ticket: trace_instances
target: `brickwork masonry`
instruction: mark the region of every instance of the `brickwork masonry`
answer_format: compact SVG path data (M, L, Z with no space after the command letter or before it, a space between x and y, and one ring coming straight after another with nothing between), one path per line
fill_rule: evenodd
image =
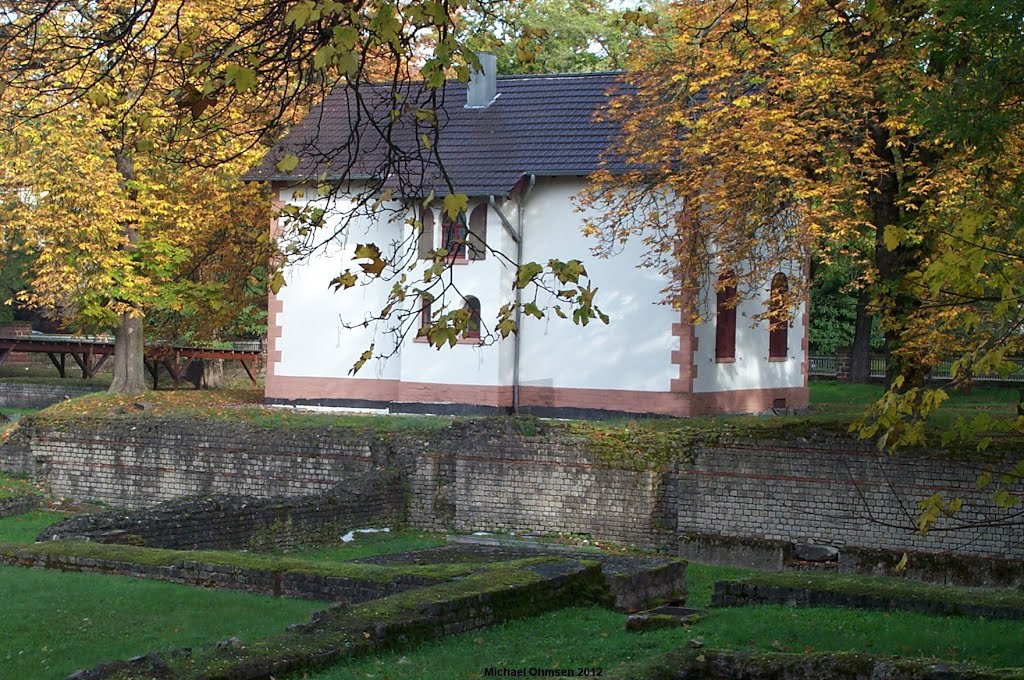
M64 400L89 394L104 389L99 387L52 385L45 384L0 382L0 407L11 408L44 408Z
M932 456L890 459L857 442L829 436L788 441L733 440L695 451L693 461L643 470L613 468L588 452L585 440L541 423L526 428L513 419L499 418L459 422L444 430L380 433L341 428L274 429L238 422L128 418L121 420L53 423L29 418L0 449L0 469L28 474L54 494L82 500L99 500L118 507L142 508L183 496L219 494L292 497L325 492L338 485L352 484L374 470L398 469L409 491L408 521L414 527L437 530L569 533L636 547L678 550L680 537L697 534L764 541L803 542L886 550L913 550L1012 559L1024 559L1024 540L984 493L974 490L977 470ZM926 538L915 535L912 527L918 501L937 492L964 496L965 506L960 519L981 519L987 526L965 531L940 523Z

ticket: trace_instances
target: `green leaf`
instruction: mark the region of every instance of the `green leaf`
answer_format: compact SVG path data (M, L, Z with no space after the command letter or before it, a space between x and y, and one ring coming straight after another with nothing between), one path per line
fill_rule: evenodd
M333 30L333 40L334 44L344 50L352 50L355 46L358 39L358 32L356 28L352 26L336 26Z
M254 88L256 84L256 73L253 68L230 65L226 68L225 77L225 81L229 84L233 84L237 92L242 93Z
M286 173L291 173L296 169L299 163L299 157L293 154L289 154L282 157L276 164L276 169L281 172Z
M528 315L540 319L544 318L544 314L534 303L530 302L523 305L523 312Z
M883 242L888 251L893 251L899 246L902 236L902 230L897 227L891 226L885 227L883 235Z
M448 194L443 200L443 211L451 220L455 220L468 209L468 197L464 194Z
M522 265L518 269L515 287L519 289L523 289L533 281L543 270L542 266L536 263L529 262Z
M296 28L301 28L310 20L314 4L308 0L298 4L288 11L285 17L285 23L293 26Z
M332 280L328 286L332 288L336 291L350 288L356 285L357 281L357 277L354 273L347 269L346 269L344 273Z
M354 364L350 370L348 374L352 375L356 374L372 357L375 345L371 344L369 348L361 354L358 360Z

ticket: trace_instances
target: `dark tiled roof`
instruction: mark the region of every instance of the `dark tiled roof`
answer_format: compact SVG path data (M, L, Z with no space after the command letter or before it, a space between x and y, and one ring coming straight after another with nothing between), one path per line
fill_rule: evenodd
M383 185L405 195L445 194L448 190L432 153L424 151L421 134L433 135L431 124L416 118L418 108L437 108L440 133L436 149L456 191L470 195L507 194L525 173L543 176L584 175L596 170L617 129L614 124L596 119L594 113L606 107L612 95L623 88L617 73L511 76L497 78L498 97L486 109L465 108L467 85L452 81L436 94L437 104L428 103L429 94L412 85L401 86L401 105L394 106L391 86L365 86L357 92L341 86L313 110L269 153L260 166L249 172L245 179L287 181L320 176L336 180L346 175L353 179L388 177ZM285 174L276 169L277 160L292 153L301 159L297 170ZM389 124L393 109L400 110L393 124Z

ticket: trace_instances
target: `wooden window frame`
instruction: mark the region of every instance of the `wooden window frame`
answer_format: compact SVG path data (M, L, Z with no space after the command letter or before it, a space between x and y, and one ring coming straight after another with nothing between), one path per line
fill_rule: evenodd
M479 340L481 336L481 304L479 299L474 296L467 296L465 299L466 307L470 309L470 320L469 325L462 337L473 340Z
M768 357L770 361L784 361L788 359L789 321L785 312L786 296L788 292L788 278L784 273L780 272L773 276L770 289L769 308L769 340Z
M719 276L718 283L716 301L715 350L715 360L719 363L729 363L736 361L736 341L737 289L734 282L736 277L730 271Z
M469 262L469 228L462 215L455 221L445 217L442 223L442 245L448 252L448 257L452 262Z

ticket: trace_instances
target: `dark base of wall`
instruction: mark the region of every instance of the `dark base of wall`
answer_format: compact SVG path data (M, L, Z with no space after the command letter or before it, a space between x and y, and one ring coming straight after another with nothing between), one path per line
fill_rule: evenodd
M512 413L512 407L449 403L419 403L380 401L353 399L290 399L266 398L264 403L276 405L386 410L392 413L464 416L483 416L508 415ZM524 406L519 409L519 414L547 418L593 420L627 418L669 418L666 414L629 412L625 411L569 407Z
M318 407L387 410L392 413L444 415L461 416L505 415L510 414L510 408L484 405L446 403L432 404L350 399L289 399L265 398L264 403L275 405L296 406L314 406Z

